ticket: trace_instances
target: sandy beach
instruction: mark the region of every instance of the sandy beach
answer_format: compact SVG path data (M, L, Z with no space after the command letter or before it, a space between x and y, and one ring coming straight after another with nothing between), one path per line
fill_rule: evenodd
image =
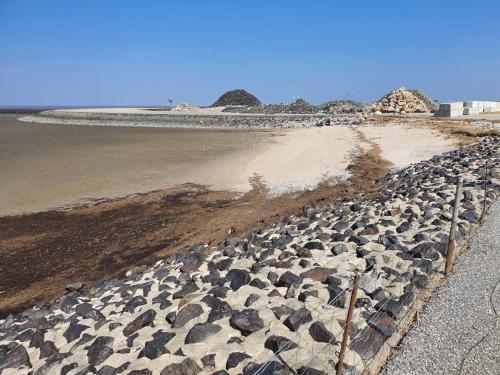
M74 126L62 124L42 124L21 122L6 115L0 119L0 252L9 268L4 268L0 292L7 291L0 304L0 314L23 310L42 298L52 299L61 294L66 284L77 279L86 283L123 276L131 267L149 264L183 251L201 241L217 247L230 235L242 235L316 205L375 194L383 187L376 182L388 172L454 148L459 141L471 141L412 122L385 121L358 126L338 125L326 127L262 130L239 130L104 126ZM256 174L264 184L254 183Z
M342 180L348 176L347 167L352 157L368 147L359 132L382 148L382 156L396 167L400 168L449 149L453 143L429 130L421 128L386 126L363 127L358 130L347 126L271 131L212 130L202 129L85 126L70 126L58 124L28 124L6 116L0 118L0 196L2 200L0 215L10 215L86 203L99 199L117 197L167 188L189 183L204 185L212 189L245 192L252 188L248 180L259 175L273 194L311 189L324 179Z

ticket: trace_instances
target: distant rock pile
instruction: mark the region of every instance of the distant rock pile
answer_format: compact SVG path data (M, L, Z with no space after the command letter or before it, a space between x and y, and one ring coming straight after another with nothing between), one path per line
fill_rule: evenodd
M421 97L410 90L408 90L402 87L393 91L392 91L383 97L376 103L371 106L371 112L388 113L397 113L401 114L410 113L424 113L432 111Z
M431 98L424 93L420 90L416 89L410 89L410 93L411 92L425 103L429 111L433 112L439 108L439 103L435 100Z
M320 112L317 106L312 105L303 99L299 98L290 104L261 104L252 106L240 107L228 107L224 109L224 112L252 113L263 114L280 114L284 113L293 114L305 114L320 113Z
M235 89L237 90L232 90L225 93L212 105L212 107L231 106L256 106L261 104L260 100L253 95L244 90L240 89Z
M358 102L347 100L332 101L319 105L314 105L301 98L299 98L290 104L263 104L252 106L241 107L241 106L226 107L223 111L226 112L251 113L264 114L319 114L323 113L330 114L341 114L362 112L365 108L363 104Z
M181 103L173 108L172 111L187 112L195 112L200 110L200 108L194 105L193 105L186 103Z
M332 113L336 114L343 113L354 113L363 112L366 106L362 103L356 101L350 100L338 100L334 101L331 101L318 106L321 112L326 113Z

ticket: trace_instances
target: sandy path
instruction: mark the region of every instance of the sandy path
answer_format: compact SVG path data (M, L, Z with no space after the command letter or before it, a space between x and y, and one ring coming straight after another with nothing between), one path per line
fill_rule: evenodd
M437 132L430 129L399 124L382 125L360 127L359 129L365 136L368 139L379 145L382 151L382 157L392 163L394 168L398 169L406 167L410 164L419 162L430 158L434 155L440 154L451 150L454 146L453 141L445 138Z
M326 128L310 128L288 131L278 138L277 144L267 148L247 164L243 176L247 179L255 174L262 176L273 194L312 188L324 179L344 179L348 177L347 167L360 146L360 142L355 132L349 127L338 126Z

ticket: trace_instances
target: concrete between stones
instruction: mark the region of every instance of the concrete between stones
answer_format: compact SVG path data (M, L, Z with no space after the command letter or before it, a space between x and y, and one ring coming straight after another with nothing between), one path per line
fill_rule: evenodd
M81 293L79 288L66 295L55 305L40 303L32 309L0 321L0 375L61 373L66 375L83 374L238 374L251 375L274 374L322 374L334 372L340 346L354 272L361 273L360 287L350 333L351 339L344 363L344 374L375 374L413 321L416 314L442 278L457 175L463 175L464 184L456 241L459 248L463 248L469 235L480 222L483 199L487 199L487 207L496 200L500 184L499 138L487 137L474 144L388 174L378 182L386 186L376 199L368 199L362 195L353 200L343 200L324 206L305 209L301 215L286 218L263 230L232 238L206 256L207 245L199 244L165 262L158 262L154 267L131 271L127 279L101 282ZM484 198L483 187L484 164L489 163L488 195Z

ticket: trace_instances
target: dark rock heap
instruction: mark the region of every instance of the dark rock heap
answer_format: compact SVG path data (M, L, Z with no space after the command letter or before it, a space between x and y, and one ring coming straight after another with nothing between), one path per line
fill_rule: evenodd
M230 106L255 106L261 104L260 100L253 95L244 90L240 89L236 89L227 92L222 95L211 107Z

